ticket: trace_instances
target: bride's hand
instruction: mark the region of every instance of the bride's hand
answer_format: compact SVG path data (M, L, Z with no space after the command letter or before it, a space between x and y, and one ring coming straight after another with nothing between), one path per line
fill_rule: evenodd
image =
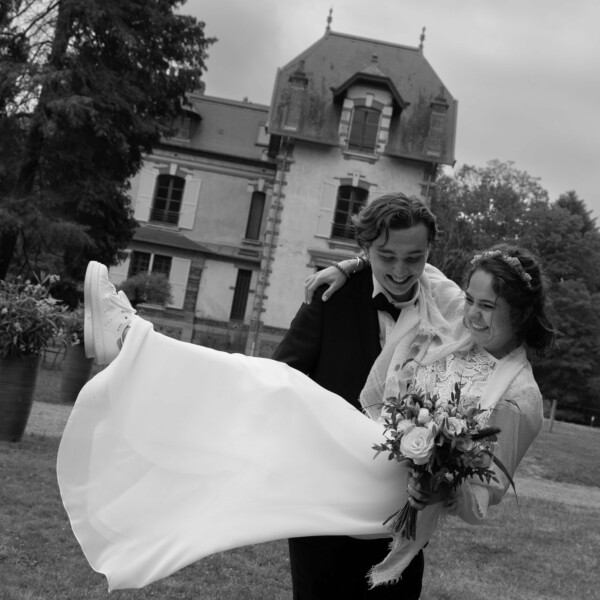
M334 293L342 287L346 282L346 278L344 274L334 266L330 266L309 276L305 282L305 302L310 305L315 290L324 284L329 286L322 296L322 300L325 301Z
M315 290L323 285L328 285L327 290L323 293L322 300L326 301L338 290L343 286L353 273L357 272L363 269L368 259L362 256L344 260L311 275L305 280L305 303L310 304Z

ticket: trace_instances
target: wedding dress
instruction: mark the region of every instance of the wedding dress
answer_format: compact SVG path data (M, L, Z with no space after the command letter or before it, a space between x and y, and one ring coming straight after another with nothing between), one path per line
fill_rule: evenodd
M91 567L107 576L110 589L141 588L210 554L250 544L286 538L316 535L390 536L383 522L407 502L408 471L405 465L374 454L373 445L382 442L383 426L293 368L275 361L221 352L173 340L154 331L150 323L136 316L119 356L83 388L71 413L60 444L57 462L58 485L74 532ZM436 361L416 372L428 386L449 386L448 373L481 379L472 389L490 412L506 437L499 454L511 475L542 425L541 398L522 347L500 361L476 352L466 361L458 354ZM389 557L370 574L372 585L395 579L430 538L442 507L437 503L419 512L416 541L395 537ZM502 477L496 486L462 485L457 514L474 523L485 517L488 505L498 503L509 485ZM398 383L396 355L391 354L384 396Z
M319 535L389 535L382 522L406 502L407 472L404 466L384 458L374 459L373 445L380 441L383 427L294 369L276 361L229 354L170 339L154 331L151 324L136 317L120 355L84 387L72 411L59 448L57 468L60 491L75 534L92 568L106 575L111 589L142 587L208 555L244 545L292 537ZM426 510L409 553L412 557L427 541L435 525L435 510Z

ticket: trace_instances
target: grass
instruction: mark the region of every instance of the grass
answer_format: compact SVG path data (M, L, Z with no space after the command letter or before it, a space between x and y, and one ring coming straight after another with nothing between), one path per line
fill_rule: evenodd
M58 493L55 477L55 459L58 447L58 438L25 435L20 443L0 442L0 469L3 481L0 491L0 600L97 600L109 598L106 580L89 567L72 533ZM243 598L247 600L288 599L290 592L286 543L282 541L248 547L212 556L142 590L113 591L110 600L135 600L148 598L169 599L199 599L214 600Z
M275 600L292 598L286 542L280 541L247 547L211 556L141 590L116 591L109 594L104 577L90 570L72 533L58 493L55 477L55 460L59 439L26 434L20 443L0 442L0 600L139 600L148 598L210 600ZM586 600L597 598L600 585L600 535L598 531L600 508L598 504L582 507L561 500L520 497L518 509L513 495L508 495L483 526L474 527L450 518L436 531L427 548L423 600L563 600L567 598ZM600 429L556 422L551 433L547 425L519 469L518 475L555 480L558 490L569 489L568 485L590 486L590 492L600 493L598 467L600 456ZM38 401L61 402L59 372L42 369L38 381Z

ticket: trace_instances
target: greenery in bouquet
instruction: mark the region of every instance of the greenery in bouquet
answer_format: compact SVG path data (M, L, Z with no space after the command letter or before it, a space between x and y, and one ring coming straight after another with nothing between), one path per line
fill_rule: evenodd
M493 449L499 428L482 427L478 418L484 411L477 407L464 408L460 402L461 388L457 383L449 400L418 389L386 400L382 414L384 426L384 442L373 446L378 455L383 452L388 452L388 459L407 463L412 472L413 483L418 484L427 481L431 491L435 492L442 486L449 486L450 490L455 490L468 478L476 477L485 482L498 481L492 463L498 466L514 487L512 479L502 463L494 456ZM385 522L393 521L390 527L393 533L415 540L417 511L408 501L403 508L389 517Z
M60 302L50 295L46 284L50 284L57 278L51 275L44 283L33 283L18 279L11 281L0 280L0 358L39 356L57 338L61 338L64 330L64 310Z

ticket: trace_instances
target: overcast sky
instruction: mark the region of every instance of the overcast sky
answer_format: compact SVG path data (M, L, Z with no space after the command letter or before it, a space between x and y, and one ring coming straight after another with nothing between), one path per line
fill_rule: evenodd
M575 190L595 215L600 218L600 0L188 0L181 11L206 22L205 34L219 39L210 49L205 78L207 95L269 104L277 68L283 66L324 35L329 9L333 8L331 31L416 47L425 26L424 56L458 102L457 163L483 166L491 159L514 162L515 167L537 177L553 201L564 191Z

